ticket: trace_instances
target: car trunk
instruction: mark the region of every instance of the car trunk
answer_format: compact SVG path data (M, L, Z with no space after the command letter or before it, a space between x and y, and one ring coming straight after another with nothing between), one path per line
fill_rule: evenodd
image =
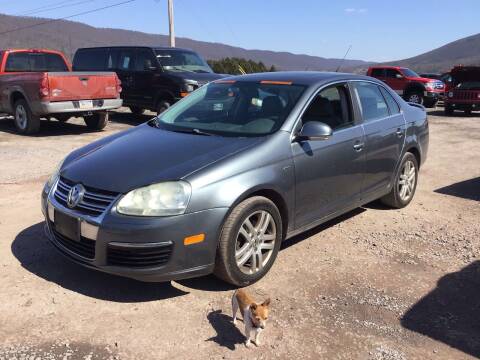
M89 100L114 98L118 98L117 85L117 81L115 73L109 72L99 72L95 73L87 72L48 72L48 90L49 94L48 99L53 102L59 101L78 100Z

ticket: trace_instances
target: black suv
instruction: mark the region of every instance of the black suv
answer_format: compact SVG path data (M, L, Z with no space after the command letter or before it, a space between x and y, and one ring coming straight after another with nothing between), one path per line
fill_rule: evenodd
M123 46L121 47L109 47L81 48L76 51L73 62L73 70L78 71L115 71L122 82L122 94L123 104L129 107L133 113L141 114L146 109L160 113L177 101L199 87L209 82L224 76L215 74L205 61L195 52L185 49L165 47L139 47Z

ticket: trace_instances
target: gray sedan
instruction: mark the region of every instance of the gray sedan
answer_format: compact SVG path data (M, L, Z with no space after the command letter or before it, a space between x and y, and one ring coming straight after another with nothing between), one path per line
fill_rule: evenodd
M428 125L426 113L420 105L408 104L384 84L372 78L350 74L303 72L279 72L230 77L205 85L149 122L90 144L69 154L50 178L43 191L42 207L46 220L46 231L52 243L71 260L87 267L144 281L162 281L193 277L213 273L222 279L238 286L243 286L261 279L274 263L282 241L362 205L377 199L394 208L405 207L412 200L417 185L419 168L426 158L428 146Z

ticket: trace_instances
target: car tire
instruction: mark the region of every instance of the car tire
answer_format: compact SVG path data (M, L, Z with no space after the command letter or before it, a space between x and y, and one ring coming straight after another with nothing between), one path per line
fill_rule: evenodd
M450 105L445 105L444 109L444 113L446 116L450 116L454 114L454 108Z
M380 199L385 205L398 209L406 207L413 199L417 186L419 169L416 157L408 151L403 157L394 179L390 193Z
M171 103L167 101L163 100L162 100L158 102L156 108L157 115L159 115L168 109L171 105Z
M409 102L420 104L423 104L424 100L423 93L419 91L415 90L414 90L406 94L406 101Z
M129 108L132 113L136 115L142 115L145 111L145 109L140 107L134 106L130 106Z
M84 120L88 128L90 129L99 131L104 129L108 123L109 118L109 114L106 112L97 112L95 113L94 113L90 116L86 116L85 115Z
M16 128L19 133L27 135L37 133L40 129L40 117L33 114L26 100L20 99L15 102L14 107L14 120Z
M279 211L275 204L265 197L256 196L244 200L234 208L225 221L221 232L217 252L214 274L221 279L236 286L246 286L259 280L269 271L277 256L283 237L282 219Z

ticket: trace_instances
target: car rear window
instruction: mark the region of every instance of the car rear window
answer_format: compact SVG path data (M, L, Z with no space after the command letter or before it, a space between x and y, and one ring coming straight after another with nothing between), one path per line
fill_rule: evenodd
M26 52L10 53L7 59L5 70L7 72L61 72L69 70L64 60L60 55L51 53Z
M87 50L81 50L77 51L74 57L73 64L73 71L102 71L106 70L107 56L107 49L89 49Z

